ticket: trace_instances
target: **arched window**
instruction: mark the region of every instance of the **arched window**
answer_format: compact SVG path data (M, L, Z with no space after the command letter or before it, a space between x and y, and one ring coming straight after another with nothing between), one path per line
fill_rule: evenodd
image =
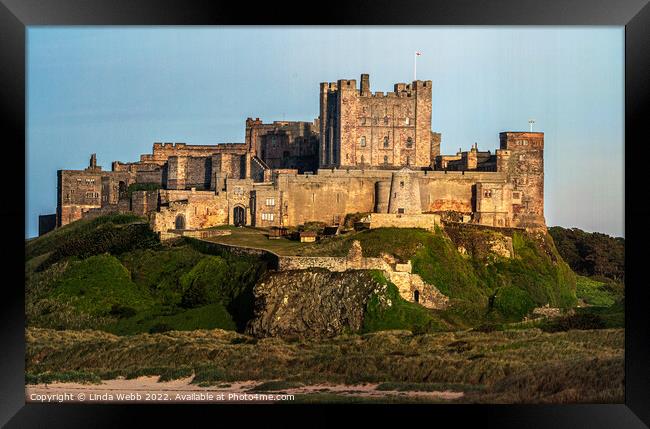
M384 159L384 164L388 164L388 156L385 155L383 161Z
M384 148L388 148L389 146L389 137L387 136L384 137L383 146Z
M406 147L408 148L412 148L413 146L413 141L411 137L408 137L406 141Z

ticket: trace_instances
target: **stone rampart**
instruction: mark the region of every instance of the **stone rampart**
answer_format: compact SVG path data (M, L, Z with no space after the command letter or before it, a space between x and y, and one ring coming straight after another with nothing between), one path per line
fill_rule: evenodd
M399 228L421 228L430 230L434 230L436 226L441 226L441 216L437 214L402 214L380 213L373 213L369 215L370 229L390 227Z

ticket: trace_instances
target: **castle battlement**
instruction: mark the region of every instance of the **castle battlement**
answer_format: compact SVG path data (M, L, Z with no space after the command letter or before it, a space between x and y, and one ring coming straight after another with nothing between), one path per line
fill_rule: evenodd
M62 170L58 171L57 227L96 212L127 211L149 216L154 231L206 228L217 225L294 226L313 221L339 225L350 213L372 213L396 217L402 225L409 225L409 216L454 212L457 218L476 224L499 227L544 228L544 133L508 131L500 132L497 151L479 151L477 145L453 155L440 155L440 134L432 131L432 80L394 83L394 91L371 91L369 74L362 74L358 86L356 78L320 83L320 108L318 118L311 122L276 120L266 124L258 117L245 119L245 142L196 145L179 142L154 142L151 153L141 155L138 162L112 162L112 172L102 171L93 155L85 170ZM132 192L134 183L146 190Z

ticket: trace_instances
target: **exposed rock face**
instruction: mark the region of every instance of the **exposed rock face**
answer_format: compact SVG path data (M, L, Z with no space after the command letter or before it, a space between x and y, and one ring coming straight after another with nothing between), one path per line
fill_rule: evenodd
M311 269L268 273L255 287L255 315L246 328L247 333L258 337L269 336L325 337L339 334L346 330L356 331L362 328L365 305L372 294L383 292L386 287L373 278L372 272L368 271L354 270L342 272L331 272L324 269Z

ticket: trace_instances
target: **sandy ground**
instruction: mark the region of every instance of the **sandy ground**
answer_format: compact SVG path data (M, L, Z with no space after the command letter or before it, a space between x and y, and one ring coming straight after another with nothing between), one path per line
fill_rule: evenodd
M280 391L264 392L249 391L261 382L256 381L247 381L228 383L207 387L190 384L192 377L164 382L158 382L158 377L142 377L129 380L124 379L106 380L99 384L63 383L26 385L26 402L35 403L187 403L257 403L292 402L290 395L299 395L319 393L328 393L343 396L354 396L380 399L387 396L397 396L406 399L413 397L436 400L453 400L463 396L462 392L443 391L423 392L376 391L377 384L349 385L320 384L284 389Z

